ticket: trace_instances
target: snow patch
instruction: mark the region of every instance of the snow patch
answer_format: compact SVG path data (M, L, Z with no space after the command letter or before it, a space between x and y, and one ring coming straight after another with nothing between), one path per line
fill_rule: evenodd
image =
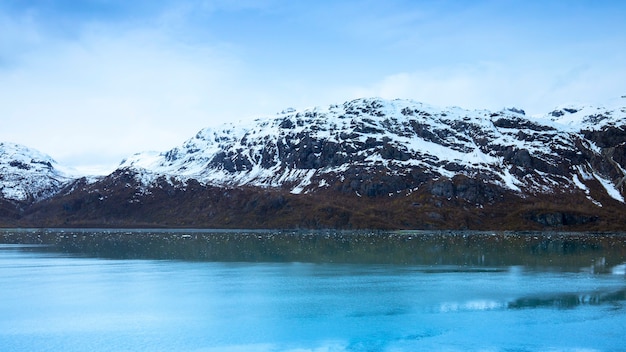
M302 177L302 181L295 187L291 190L292 195L293 194L301 194L307 186L309 186L312 182L311 178L312 178L316 171L315 169L311 169Z
M521 190L519 186L518 186L521 182L511 174L509 169L505 169L505 170L498 174L500 176L502 183L503 186L509 189L517 192L521 192Z
M579 179L578 174L573 174L572 180L574 185L578 188L585 192L586 196L586 198L592 202L595 206L602 207L602 204L598 201L592 198L590 194L590 189ZM579 167L579 173L580 171L582 179L589 179L589 177L593 178L593 177L589 175L583 176L582 173L585 172L580 170L583 169Z
M618 201L624 203L624 198L620 193L614 186L611 181L603 177L596 173L593 173L594 177L597 179L604 188L609 196Z

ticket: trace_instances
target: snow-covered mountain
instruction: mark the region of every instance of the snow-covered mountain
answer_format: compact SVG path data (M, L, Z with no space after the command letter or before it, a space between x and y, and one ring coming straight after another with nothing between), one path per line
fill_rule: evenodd
M76 176L58 165L56 161L49 156L38 151L24 146L12 143L0 143L0 198L13 201L24 202L29 202L38 201L55 195L62 187L65 184L72 181Z
M626 174L623 137L626 124L626 107L613 107L566 106L539 117L527 117L522 110L512 108L499 111L476 110L472 111L455 107L443 109L407 100L359 99L342 104L296 111L291 110L244 125L228 124L216 129L205 129L179 147L163 153L139 153L122 162L119 168L135 171L146 186L162 175L182 181L194 179L206 184L231 187L250 186L287 188L293 193L314 192L319 189L334 188L370 196L410 192L429 180L448 179L461 175L519 193L549 193L556 190L575 189L589 193L585 180L597 180L612 198L624 203L623 181ZM612 131L622 138L613 143L604 136ZM455 193L444 187L434 193Z
M139 153L124 160L113 174L97 179L73 177L43 154L12 144L0 144L0 226L4 215L9 226L117 226L278 227L536 229L568 226L572 229L624 230L626 205L626 98L604 106L563 106L541 116L527 116L522 109L509 108L498 111L440 108L408 100L360 99L330 106L299 110L291 109L244 124L225 124L218 128L203 129L179 147L163 152Z

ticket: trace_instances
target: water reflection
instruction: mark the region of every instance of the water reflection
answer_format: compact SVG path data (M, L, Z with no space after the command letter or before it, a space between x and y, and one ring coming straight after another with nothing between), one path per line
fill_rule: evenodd
M626 275L626 263L624 263L615 266L611 268L611 273L615 275Z
M0 230L0 243L41 244L48 245L45 250L107 258L130 259L157 259L232 262L302 262L325 263L371 263L433 265L437 271L446 265L469 268L497 268L520 265L526 267L557 267L567 270L586 270L592 273L606 273L623 274L626 270L626 234L544 233L422 232L275 231L193 230L91 230L71 229L67 230ZM43 250L40 246L28 250Z
M555 295L537 296L523 297L508 303L507 307L511 309L542 308L545 307L563 309L570 309L582 306L611 305L616 309L621 308L626 298L626 288L615 291L608 290L604 291L585 293L566 293Z
M509 301L499 301L491 299L478 299L466 301L454 302L442 302L439 307L438 312L445 313L465 311L477 311L500 310L511 309L515 310L524 309L572 309L583 306L604 306L614 310L622 309L626 299L626 288L615 290L615 288L611 288L603 291L575 293L565 292L558 293L548 292L539 293L529 296L525 296Z
M441 312L445 313L461 311L479 311L501 309L507 307L506 303L494 301L495 300L471 300L473 301L461 302L463 303L455 302L445 302L441 304L440 309Z
M2 351L130 351L139 350L162 351L182 350L223 351L568 351L580 350L611 351L623 349L623 332L626 327L626 279L624 275L623 237L615 234L584 239L580 234L500 234L462 233L420 234L390 233L267 232L145 231L35 230L11 231L0 231L0 246L0 346Z

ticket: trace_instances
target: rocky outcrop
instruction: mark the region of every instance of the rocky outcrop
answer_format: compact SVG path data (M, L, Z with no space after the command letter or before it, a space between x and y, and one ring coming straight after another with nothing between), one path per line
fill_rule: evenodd
M598 220L598 216L591 216L583 214L578 214L570 212L532 212L528 214L529 219L547 227L557 227L581 225L590 223Z

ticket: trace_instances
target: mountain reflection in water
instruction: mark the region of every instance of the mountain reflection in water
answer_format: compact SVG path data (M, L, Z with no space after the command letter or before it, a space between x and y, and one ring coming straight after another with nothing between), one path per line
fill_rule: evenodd
M616 308L622 308L624 301L626 301L626 289L614 291L585 293L567 293L553 296L543 297L523 297L508 303L507 307L513 309L535 308L546 307L552 307L562 309L568 309L580 306L592 305L611 305Z
M528 267L555 267L578 270L584 266L594 273L623 268L626 257L626 234L511 232L506 233L405 231L401 232L245 230L136 230L52 229L47 230L3 230L0 234L0 242L48 245L45 249L39 249L107 258L130 259L155 259L234 262L301 262L324 263L368 263L389 264L448 265L472 267L497 267L521 265Z

